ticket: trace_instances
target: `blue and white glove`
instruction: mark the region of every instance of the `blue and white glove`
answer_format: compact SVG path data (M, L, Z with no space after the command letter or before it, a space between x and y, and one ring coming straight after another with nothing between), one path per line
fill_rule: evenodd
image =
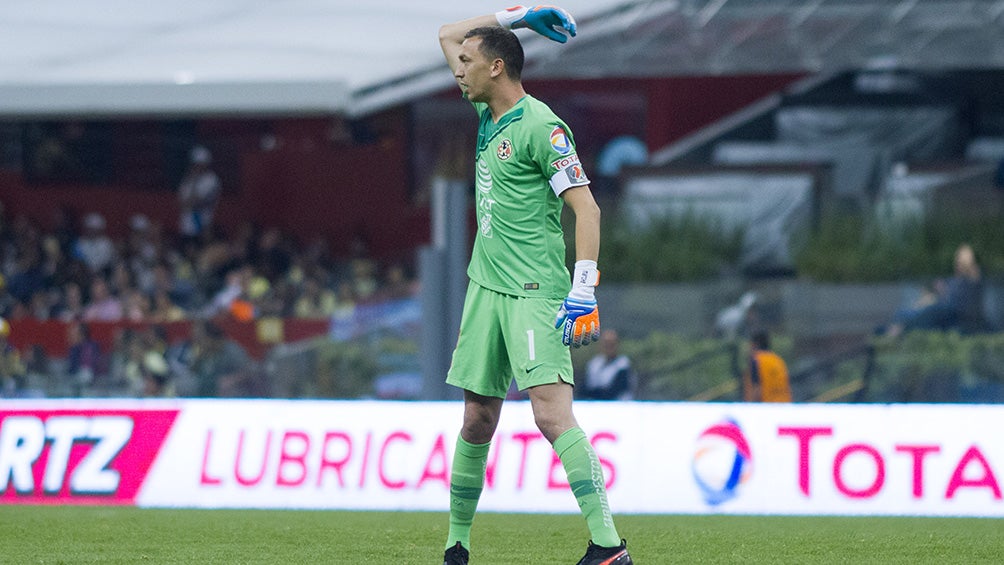
M561 43L567 42L568 38L576 36L576 24L572 16L561 8L549 5L540 5L529 8L519 5L495 13L496 19L502 27L507 29L528 28L554 41Z
M594 289L599 281L599 274L595 261L587 260L576 261L572 288L567 297L563 302L556 316L555 328L562 328L562 340L564 345L578 347L588 344L592 341L598 341L600 334L600 326L597 303L594 295Z

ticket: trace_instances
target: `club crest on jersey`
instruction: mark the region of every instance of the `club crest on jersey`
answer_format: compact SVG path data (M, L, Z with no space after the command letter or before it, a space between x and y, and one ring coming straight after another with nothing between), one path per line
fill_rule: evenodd
M553 149L560 154L565 155L572 151L572 145L564 129L560 126L556 126L550 133L550 143Z
M513 151L512 142L508 139L503 139L500 143L497 148L497 155L498 159L502 160L506 160L512 155Z

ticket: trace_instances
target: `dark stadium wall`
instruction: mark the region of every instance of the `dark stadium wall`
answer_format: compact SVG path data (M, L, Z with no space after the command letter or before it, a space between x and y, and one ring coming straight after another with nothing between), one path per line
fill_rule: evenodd
M62 208L81 217L88 212L99 212L105 216L108 234L115 236L124 234L128 228L128 219L135 214L145 214L152 220L161 222L169 231L177 225L177 207L172 193L142 190L126 185L111 185L87 186L68 184L28 185L19 172L0 170L0 201L3 205L5 217L8 221L21 214L38 223L43 230L51 229L56 211Z
M330 331L331 321L326 318L302 319L297 318L273 319L270 323L279 325L270 327L275 335L269 340L262 340L261 321L242 322L223 316L213 320L229 337L239 343L255 359L263 359L275 342L294 342L325 335ZM58 320L37 320L29 317L12 321L12 326L16 328L9 338L10 344L20 351L25 351L33 345L40 345L48 357L65 358L70 348L67 338L68 323ZM125 327L141 332L154 324L124 321L114 322L91 322L87 323L92 339L98 343L105 357L114 350L116 338ZM157 324L164 329L169 342L173 343L191 337L192 321L181 321Z
M806 75L799 73L729 76L692 76L637 78L615 78L551 81L527 81L527 90L549 103L560 104L571 96L637 93L645 104L644 140L651 151L655 151L690 134L771 94L779 92ZM616 122L620 114L615 112L605 117L601 113L591 117L585 127L604 129L607 136L630 132L616 131L624 124ZM566 121L574 122L575 116L565 116ZM571 127L576 130L576 124L570 123Z
M227 234L249 221L261 226L277 226L304 242L324 237L335 254L347 254L352 242L365 241L372 255L395 260L428 240L428 210L412 204L406 113L399 111L375 118L376 125L358 139L332 139L333 118L305 118L207 119L196 124L191 138L207 144L214 152L214 166L223 181L223 192L217 209L216 224ZM127 148L116 156L116 178L99 182L57 182L33 181L19 171L0 169L0 202L8 219L23 213L45 229L52 228L55 209L64 209L79 217L96 210L105 216L108 233L114 237L125 235L132 215L142 213L172 233L177 226L176 180L181 173L166 174L164 161L149 163L149 175L160 181L141 178L143 152ZM116 132L136 130L133 123L115 123ZM186 142L178 152L183 158L192 142ZM178 139L167 139L162 143L178 145Z
M650 148L659 149L755 102L769 95L779 92L804 76L803 74L779 74L775 75L684 77L667 78L655 81L650 85L648 91L651 102L649 116L649 128L647 140Z
M405 139L393 137L371 145L316 149L311 151L283 150L255 153L245 157L243 171L245 217L257 218L261 224L283 226L306 242L319 237L327 238L335 254L347 254L352 241L363 240L375 256L387 257L428 241L428 212L411 205Z
M331 116L307 117L209 118L163 123L152 120L113 123L115 137L109 146L119 154L111 161L116 177L103 183L29 182L20 171L0 168L0 201L8 220L18 214L28 215L44 229L51 227L55 209L64 208L80 216L94 210L104 214L111 236L125 234L130 216L143 213L173 233L177 223L177 207L174 189L192 142L208 143L225 184L216 220L224 230L233 230L249 220L263 226L277 226L304 241L323 236L335 254L347 254L354 242L364 241L373 256L397 259L412 256L415 248L430 241L428 204L416 197L415 159L420 159L410 132L408 107L401 107L351 123ZM527 81L528 90L556 107L573 128L585 164L605 141L620 134L639 135L653 152L793 83L801 74L544 81ZM149 130L159 132L161 145L136 147L135 139L148 144ZM456 92L441 93L455 100Z

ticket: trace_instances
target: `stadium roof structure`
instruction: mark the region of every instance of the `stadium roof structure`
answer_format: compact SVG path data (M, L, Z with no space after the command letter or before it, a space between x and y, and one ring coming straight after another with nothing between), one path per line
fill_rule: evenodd
M450 87L453 80L442 61L435 34L440 24L503 7L498 2L441 0L290 0L279 2L256 0L175 0L167 3L144 0L42 0L0 3L0 116L105 115L207 113L335 113L363 115ZM797 72L816 73L866 67L929 69L1004 67L1004 0L635 0L566 0L561 4L578 18L579 37L559 46L524 30L528 78L597 78Z

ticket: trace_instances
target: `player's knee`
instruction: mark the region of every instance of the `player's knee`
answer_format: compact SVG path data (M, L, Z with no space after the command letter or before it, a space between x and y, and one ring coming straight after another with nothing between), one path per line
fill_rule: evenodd
M461 434L464 440L474 444L481 444L490 442L494 434L497 424L497 420L485 415L480 414L474 416L465 418Z
M557 415L536 413L534 416L537 427L548 441L553 444L560 434L573 426Z

